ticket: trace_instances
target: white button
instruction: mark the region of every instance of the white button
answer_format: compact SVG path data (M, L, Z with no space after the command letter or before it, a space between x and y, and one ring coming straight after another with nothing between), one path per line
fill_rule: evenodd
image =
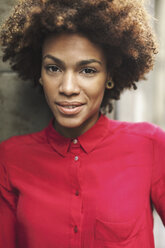
M75 161L78 161L79 157L77 156L75 156Z
M73 141L74 144L77 144L78 142L77 138L76 140L75 138Z

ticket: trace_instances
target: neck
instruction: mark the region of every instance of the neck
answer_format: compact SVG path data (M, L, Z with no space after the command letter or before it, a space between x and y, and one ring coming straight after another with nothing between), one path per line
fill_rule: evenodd
M99 112L95 119L91 119L91 118L87 120L81 125L77 127L71 128L66 127L62 126L57 122L55 121L57 120L54 120L54 124L53 125L56 131L62 135L63 136L67 138L74 138L78 137L87 131L96 123L100 116Z

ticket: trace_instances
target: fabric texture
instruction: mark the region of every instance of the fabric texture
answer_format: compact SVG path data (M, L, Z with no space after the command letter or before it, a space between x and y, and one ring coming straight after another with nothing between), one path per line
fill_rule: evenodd
M0 148L0 248L120 248L154 248L152 205L154 205L165 226L165 132L158 127L148 123L133 123L114 121L102 115L96 124L85 133L76 139L65 138L55 131L51 122L48 127L37 133L14 137L1 143Z

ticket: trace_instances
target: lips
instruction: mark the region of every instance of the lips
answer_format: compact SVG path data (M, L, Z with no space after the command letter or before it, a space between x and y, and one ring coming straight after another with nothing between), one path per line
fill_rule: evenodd
M62 114L69 115L74 115L79 113L82 109L84 105L83 103L77 102L57 102L56 104L58 109Z

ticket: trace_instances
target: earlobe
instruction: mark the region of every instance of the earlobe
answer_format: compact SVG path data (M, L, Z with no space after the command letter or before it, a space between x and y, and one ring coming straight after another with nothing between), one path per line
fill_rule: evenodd
M107 90L114 88L114 83L112 79L110 78L106 84L106 89L109 89Z
M40 77L39 82L42 86L43 84L42 77L41 79Z

